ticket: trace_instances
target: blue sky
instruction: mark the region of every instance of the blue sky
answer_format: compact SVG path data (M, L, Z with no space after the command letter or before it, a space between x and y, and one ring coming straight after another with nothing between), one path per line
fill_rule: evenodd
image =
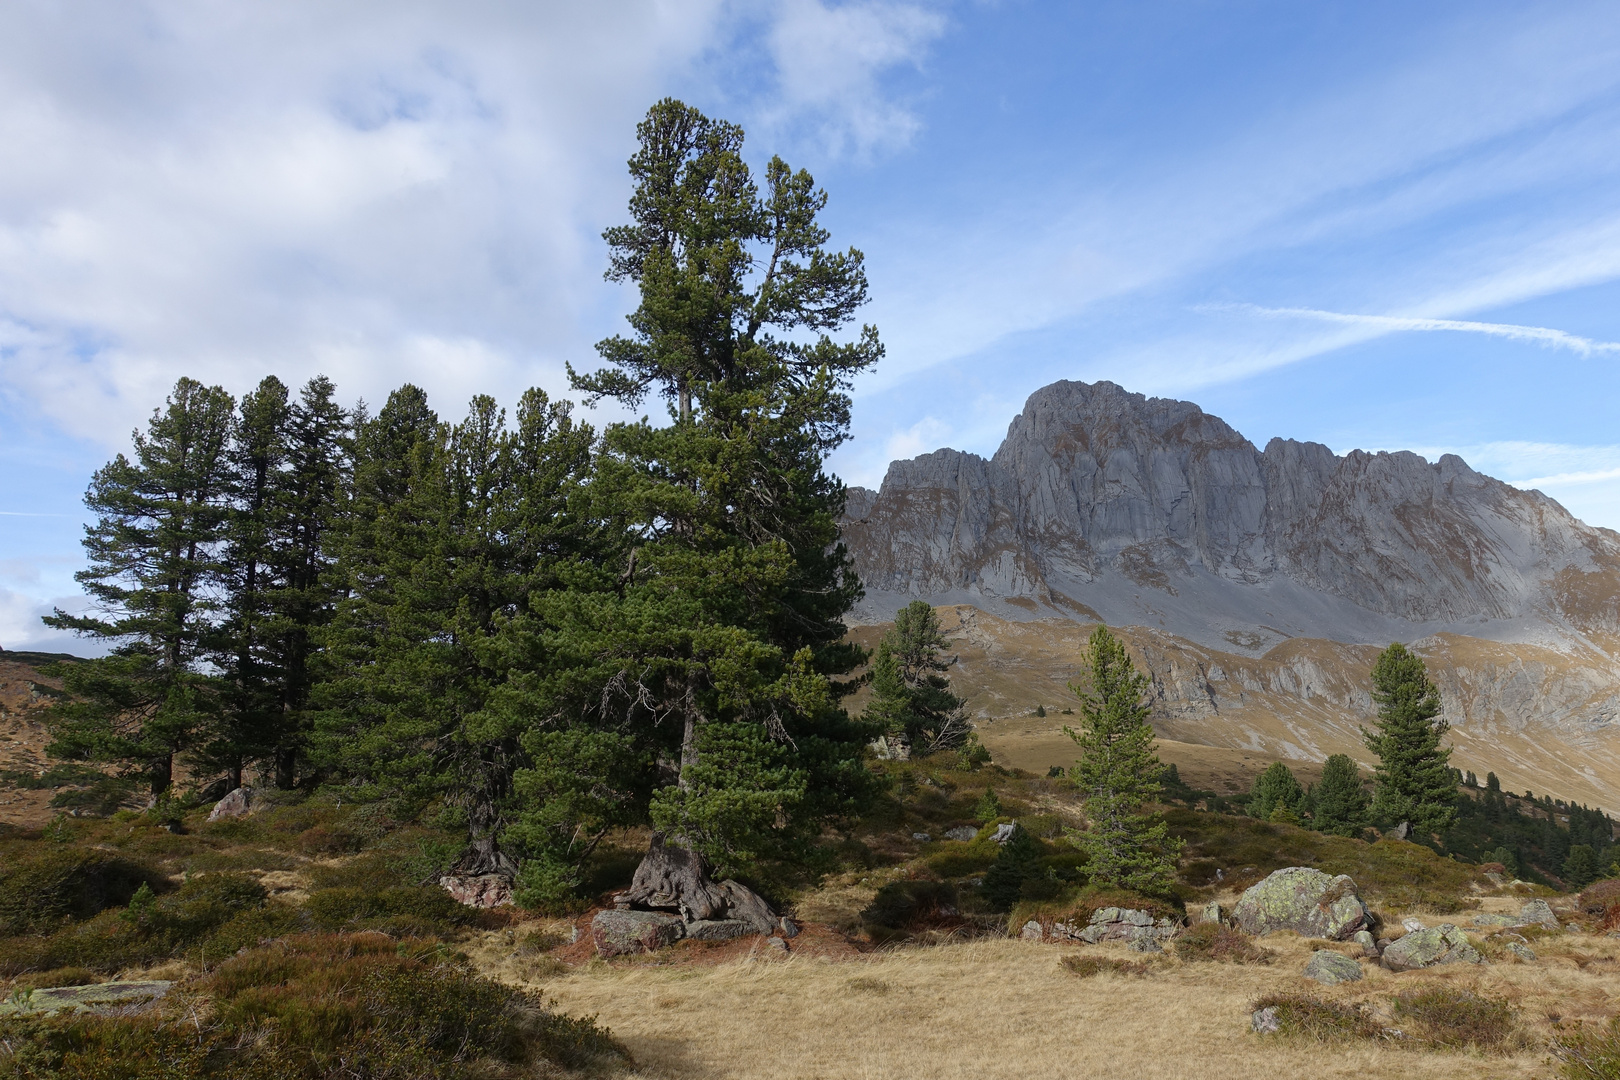
M635 120L665 93L744 124L756 163L778 152L830 190L833 239L865 250L888 360L859 385L854 438L835 461L850 482L877 484L888 461L945 446L992 453L1027 393L1057 378L1112 379L1135 391L1193 399L1261 444L1276 434L1351 448L1458 452L1483 471L1548 492L1591 523L1620 528L1620 129L1620 11L1611 3L984 3L671 0L598 4L119 0L62 5L26 0L0 8L0 410L0 647L77 647L37 623L52 604L74 605L82 493L91 471L119 449L180 373L244 390L269 371L291 382L329 373L346 397L377 401L406 378L424 384L445 416L483 390L511 403L526 385L564 390L563 363L590 364L593 342L617 330L631 295L602 281L601 229L622 219Z

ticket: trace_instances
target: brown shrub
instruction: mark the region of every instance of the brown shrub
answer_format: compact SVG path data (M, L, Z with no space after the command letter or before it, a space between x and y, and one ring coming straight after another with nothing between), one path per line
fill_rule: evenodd
M1064 968L1079 977L1090 977L1106 973L1119 975L1142 976L1148 972L1148 965L1144 962L1132 962L1105 957L1085 954L1076 954L1063 957L1059 962Z
M1580 893L1577 902L1578 910L1596 924L1596 928L1605 931L1620 928L1620 879L1610 879L1593 884Z
M1175 953L1184 961L1210 961L1262 965L1271 963L1275 957L1275 952L1256 945L1248 935L1219 923L1202 923L1189 928L1174 940Z
M1433 1045L1449 1047L1474 1047L1485 1050L1502 1051L1510 1047L1517 1031L1516 1012L1507 999L1477 994L1459 987L1435 986L1429 988L1404 992L1395 997L1392 1009L1393 1016L1408 1033Z
M1252 1002L1251 1011L1275 1008L1280 1034L1299 1036L1321 1040L1356 1038L1377 1038L1383 1032L1363 1008L1302 994L1272 994Z
M1555 1026L1555 1034L1549 1045L1552 1052L1562 1063L1561 1075L1571 1080L1620 1080L1620 1018L1615 1018L1600 1026L1588 1026L1580 1022Z

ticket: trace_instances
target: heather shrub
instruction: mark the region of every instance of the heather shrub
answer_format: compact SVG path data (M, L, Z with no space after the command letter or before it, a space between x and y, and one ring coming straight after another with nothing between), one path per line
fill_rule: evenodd
M457 902L444 889L428 886L395 886L378 889L347 887L322 889L312 893L302 907L317 928L331 930L350 928L383 930L400 936L469 925L477 920L477 911Z
M1076 954L1063 957L1060 961L1061 966L1071 973L1082 978L1105 974L1140 976L1147 974L1148 966L1145 962L1132 962L1089 954Z
M902 880L883 886L877 893L873 901L860 915L863 926L875 940L888 940L911 932L960 925L959 899L955 888L947 883L923 880Z
M1465 989L1445 985L1400 993L1393 1002L1392 1015L1407 1033L1435 1045L1451 1047L1475 1047L1485 1050L1504 1050L1516 1032L1515 1011L1509 1002L1501 998L1477 994Z
M143 884L161 890L167 886L163 876L150 868L125 857L98 850L73 847L46 848L27 855L9 855L0 866L0 935L49 932L69 921L88 919L111 907L125 905Z
M1276 956L1273 951L1256 945L1248 935L1219 923L1201 923L1188 929L1176 938L1173 946L1178 958L1187 961L1209 961L1261 965L1270 964Z
M1303 994L1282 993L1265 996L1251 1004L1251 1011L1274 1009L1280 1034L1324 1040L1379 1037L1381 1029L1364 1010L1355 1006Z
M1615 1018L1602 1025L1589 1025L1579 1022L1558 1026L1550 1045L1551 1052L1562 1062L1561 1075L1569 1080L1620 1080L1620 1018Z

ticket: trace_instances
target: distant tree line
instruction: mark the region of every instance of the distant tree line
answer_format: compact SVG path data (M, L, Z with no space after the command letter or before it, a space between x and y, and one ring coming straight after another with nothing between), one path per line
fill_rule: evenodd
M124 455L97 471L85 500L97 518L84 539L90 565L78 576L95 607L45 621L110 645L106 658L62 666L68 696L50 718L54 755L116 765L171 799L178 762L234 785L258 774L279 787L341 785L350 798L391 800L402 814L430 813L468 835L457 870L515 874L531 900L568 896L593 849L612 828L646 823L726 869L799 849L825 820L856 811L873 789L861 755L873 732L840 707L866 652L847 641L841 618L861 594L836 528L846 489L823 462L848 435L851 378L883 355L873 327L842 343L832 337L868 298L861 252L832 250L818 217L827 200L809 175L772 158L760 186L741 157L742 130L666 99L639 125L629 223L606 231L610 278L640 289L629 335L601 341L602 371L570 375L575 392L636 407L653 397L668 416L591 428L539 389L525 393L510 416L490 397L475 396L462 419L442 419L419 387L400 386L379 409L343 408L324 377L294 391L272 376L238 401L223 389L183 378Z

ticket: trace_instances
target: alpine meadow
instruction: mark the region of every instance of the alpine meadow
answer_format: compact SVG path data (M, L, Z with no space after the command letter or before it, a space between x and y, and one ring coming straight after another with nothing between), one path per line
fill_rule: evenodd
M408 382L369 405L323 374L293 386L270 373L241 394L185 376L87 487L80 606L63 601L43 623L78 636L86 655L0 650L0 1077L117 1080L962 1077L1612 1077L1620 1075L1620 842L1603 803L1620 777L1612 719L1620 538L1462 464L1274 439L1263 451L1196 404L1060 380L1033 393L992 459L947 448L892 462L877 490L838 477L861 388L888 371L863 251L833 244L837 208L808 171L752 154L741 127L666 96L636 126L625 217L603 233L606 281L634 295L626 327L566 372L567 392L447 402Z

